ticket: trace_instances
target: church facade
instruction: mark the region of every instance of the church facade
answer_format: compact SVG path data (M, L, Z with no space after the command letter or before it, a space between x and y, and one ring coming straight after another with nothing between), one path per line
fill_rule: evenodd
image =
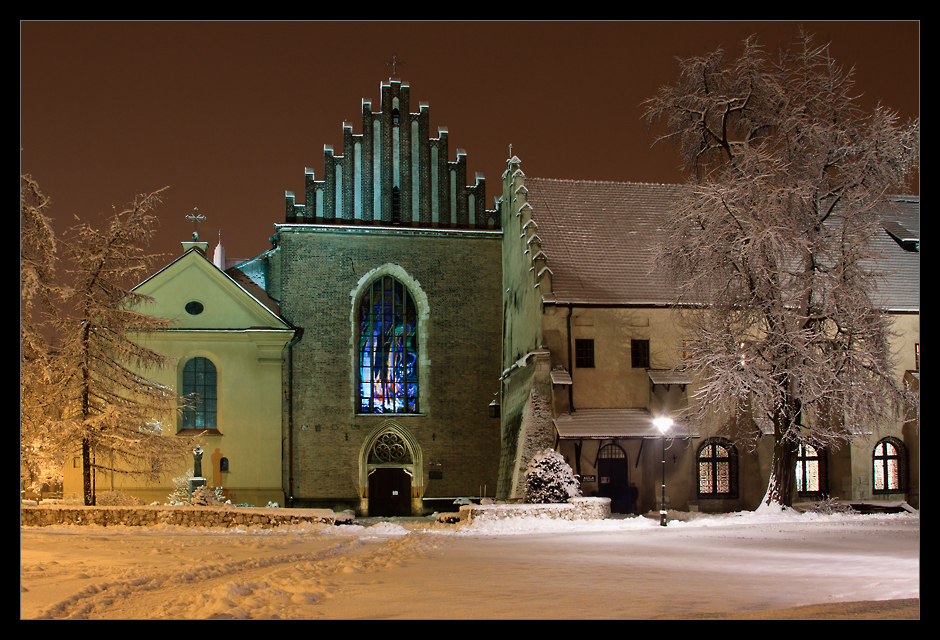
M485 182L479 175L472 186L466 186L466 155L458 149L455 162L449 160L447 131L430 136L426 104L411 114L408 86L394 80L382 86L381 110L373 113L370 102L363 102L362 134L345 124L342 156L326 147L322 181L307 169L303 205L288 193L284 222L275 225L274 247L261 259L265 290L280 303L280 313L304 333L285 357L283 423L285 500L288 505L345 509L376 515L410 515L465 495L495 495L500 444L498 420L490 416L490 405L500 388L501 234L498 213L484 209Z
M652 421L683 409L696 384L681 371L682 339L670 307L673 298L667 279L652 268L650 252L660 221L681 191L680 186L526 178L518 157L509 159L494 209L485 209L485 180L478 174L468 186L465 152L457 148L452 162L447 130L429 131L429 107L423 103L412 113L409 86L394 79L382 84L379 109L363 100L361 131L344 122L342 152L325 147L322 178L307 168L302 203L288 191L283 222L276 222L270 251L232 266L218 263L214 286L240 291L240 303L269 310L268 316L240 320L246 333L263 325L276 332L239 383L251 387L252 419L245 421L245 390L231 389L235 376L219 377L219 401L216 457L202 464L228 490L289 506L353 510L359 515L413 515L453 509L456 497L519 499L526 463L541 448L559 449L581 479L584 495L610 496L614 511L638 513L659 510L664 477L669 509L727 511L756 508L767 488L773 437L763 437L756 451L746 450L728 433L710 432L701 425L677 422L665 440ZM919 438L916 414L839 451L800 451L798 499L903 500L918 506ZM894 269L884 306L895 321L898 377L919 386L919 199L905 198L881 241ZM224 333L203 332L177 336L169 348L182 365L196 355L213 360L211 345ZM198 297L191 282L177 278L168 313ZM234 469L264 467L265 477L236 479ZM216 458L224 458L233 471L221 474ZM204 271L210 261L185 254Z

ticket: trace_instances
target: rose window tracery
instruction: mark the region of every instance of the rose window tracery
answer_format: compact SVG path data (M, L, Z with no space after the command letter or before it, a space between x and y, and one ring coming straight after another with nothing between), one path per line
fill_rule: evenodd
M408 448L403 439L397 434L393 432L386 432L379 437L373 445L370 457L370 462L378 464L385 463L406 463L410 462L410 456Z

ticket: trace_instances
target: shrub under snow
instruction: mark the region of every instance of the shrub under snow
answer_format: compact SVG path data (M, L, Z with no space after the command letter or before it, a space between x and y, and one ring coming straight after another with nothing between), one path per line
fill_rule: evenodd
M551 449L545 449L535 455L529 463L524 476L523 494L526 503L565 503L569 498L581 496L580 486L571 468L565 461L562 455Z

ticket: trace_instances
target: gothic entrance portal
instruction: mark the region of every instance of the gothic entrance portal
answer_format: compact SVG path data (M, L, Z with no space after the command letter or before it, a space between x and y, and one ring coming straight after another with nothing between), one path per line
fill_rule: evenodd
M366 510L369 516L410 516L421 510L420 500L422 493L421 476L415 472L421 468L421 450L408 431L393 421L388 421L373 431L364 442L361 459L361 485L367 498Z

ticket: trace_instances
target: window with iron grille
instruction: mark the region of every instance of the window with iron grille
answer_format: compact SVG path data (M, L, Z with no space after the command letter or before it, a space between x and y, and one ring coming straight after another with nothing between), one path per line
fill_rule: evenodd
M592 368L595 366L594 361L594 339L575 339L575 363L577 368Z
M650 349L649 340L631 340L631 362L633 368L649 368L650 364Z
M907 491L907 456L906 449L900 440L893 437L885 437L876 444L873 453L873 493L900 493Z
M828 493L827 462L825 451L806 444L801 444L798 449L795 469L796 487L798 495L808 498L819 499Z
M722 438L711 438L700 446L697 456L698 480L698 494L700 498L738 498L738 458L736 448L728 441Z

